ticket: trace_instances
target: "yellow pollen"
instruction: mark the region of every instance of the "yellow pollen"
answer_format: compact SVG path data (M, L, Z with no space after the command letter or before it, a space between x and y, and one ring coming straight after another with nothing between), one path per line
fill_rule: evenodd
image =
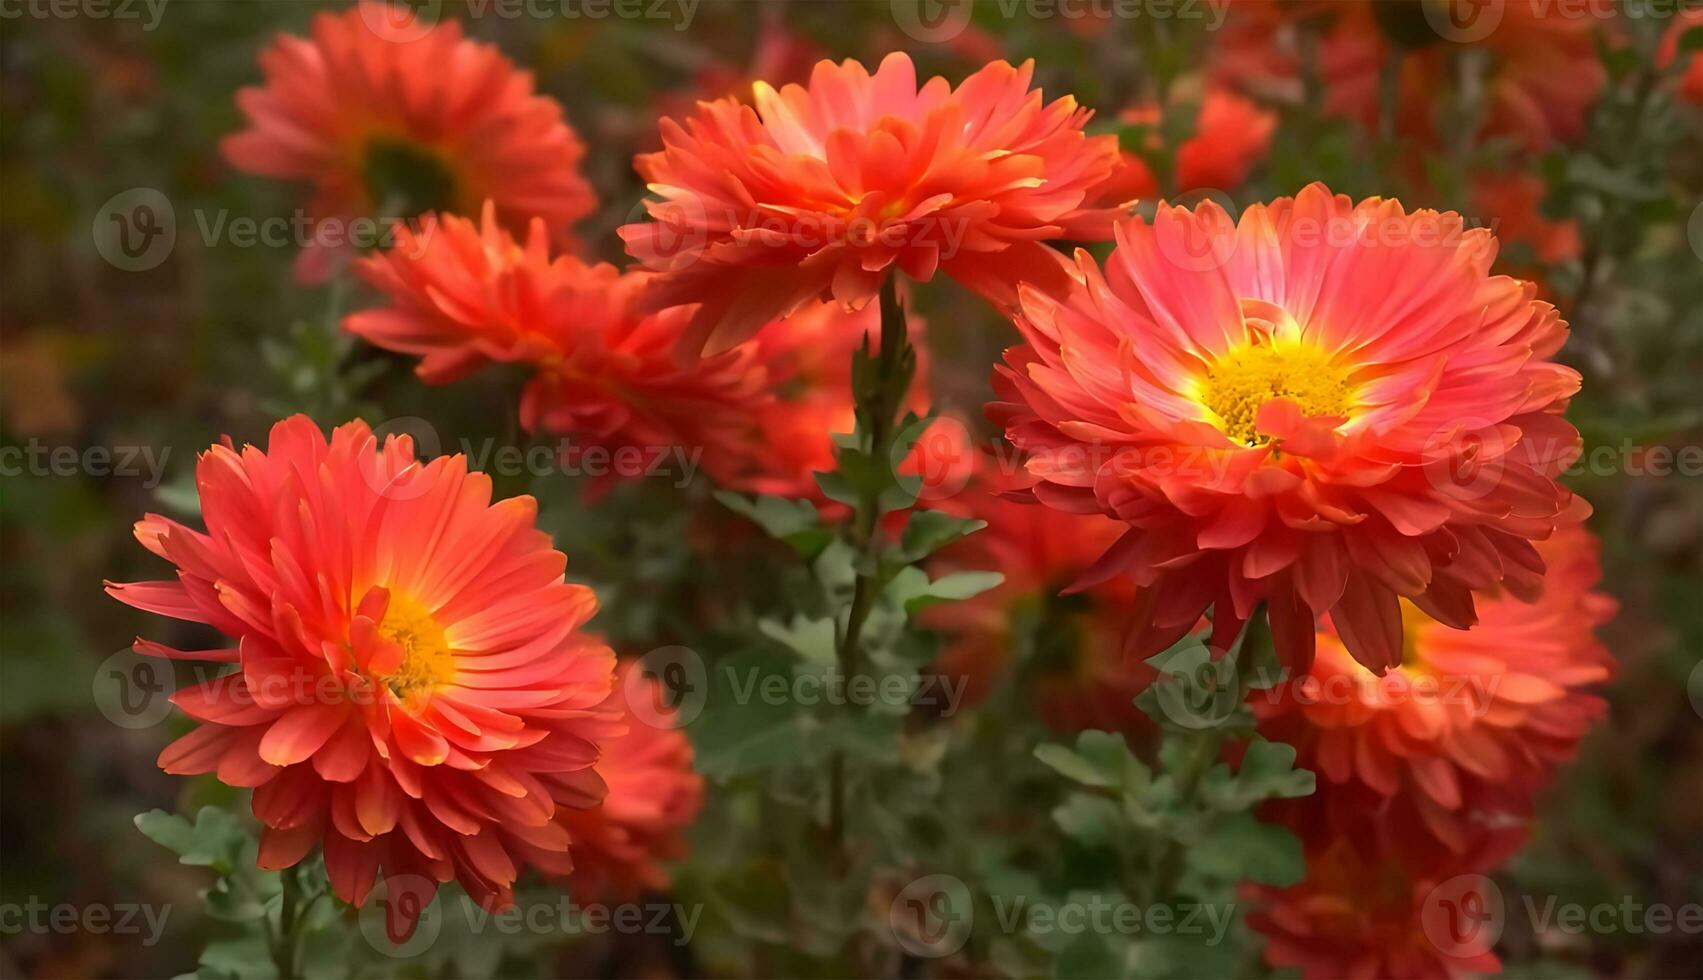
M424 607L415 601L398 596L392 596L386 615L378 626L380 633L400 646L403 652L403 659L395 671L381 679L398 699L406 700L412 694L430 689L453 680L456 670L456 660L443 630Z
M1354 403L1345 368L1333 363L1327 352L1306 344L1257 340L1231 350L1209 367L1198 389L1198 400L1216 416L1216 425L1234 441L1253 447L1269 441L1254 428L1259 408L1272 399L1283 398L1294 402L1306 417L1347 416Z

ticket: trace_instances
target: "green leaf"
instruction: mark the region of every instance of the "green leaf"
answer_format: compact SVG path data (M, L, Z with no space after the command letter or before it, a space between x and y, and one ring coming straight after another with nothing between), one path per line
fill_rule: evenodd
M905 561L913 563L954 542L987 526L985 521L962 518L939 511L923 510L912 514L901 538L901 551Z
M1201 875L1231 883L1247 881L1282 887L1298 883L1305 875L1305 862L1300 840L1283 827L1262 823L1246 812L1230 815L1215 821L1207 834L1187 850L1187 858L1190 868Z
M1123 812L1118 803L1107 797L1078 792L1073 794L1052 811L1052 817L1067 836L1084 844L1095 846L1107 846L1127 835L1127 824L1123 817Z
M1112 733L1089 730L1079 734L1074 752L1060 745L1045 744L1037 747L1034 754L1039 760L1073 781L1089 786L1120 789L1127 793L1139 793L1151 782L1151 774L1146 765L1132 754L1122 736Z
M1243 693L1237 673L1237 651L1214 662L1210 651L1198 637L1187 637L1174 646L1147 660L1159 673L1160 677L1137 696L1136 705L1166 729L1178 732L1192 732L1230 727L1244 727L1251 722L1251 716L1243 705Z
M788 625L772 619L761 620L758 625L761 632L795 652L808 663L819 666L832 666L836 661L835 639L835 626L832 620L810 618L798 613Z
M1294 769L1296 750L1290 745L1255 737L1250 742L1239 769L1233 776L1224 765L1215 766L1203 777L1200 789L1201 798L1215 809L1226 811L1243 811L1266 799L1279 798L1298 798L1312 795L1315 790L1315 776L1310 771Z
M748 518L761 527L771 536L790 545L804 558L812 558L824 548L833 537L833 532L824 527L818 510L812 501L766 495L750 498L729 491L716 491L714 497L725 506Z
M157 809L134 817L134 823L143 834L180 856L180 864L210 867L227 875L239 865L237 859L250 837L229 812L220 808L210 806L200 809L193 825L180 816Z
M908 613L913 614L943 602L965 600L997 586L1003 581L1002 573L985 571L964 571L951 573L930 581L924 572L912 566L908 566L895 575L887 590L888 596Z

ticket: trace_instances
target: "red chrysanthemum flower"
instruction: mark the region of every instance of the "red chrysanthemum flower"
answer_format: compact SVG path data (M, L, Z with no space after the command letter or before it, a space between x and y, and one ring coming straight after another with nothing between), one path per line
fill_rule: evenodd
M644 473L652 452L674 446L698 452L705 472L731 480L754 433L759 406L771 400L768 379L751 350L742 349L703 359L681 352L679 340L689 314L682 309L644 315L638 310L649 276L641 272L623 274L609 264L590 265L572 256L551 257L543 223L535 218L523 247L499 225L488 203L480 227L459 216L426 216L417 229L399 228L395 247L357 263L361 277L391 298L392 306L350 314L344 327L386 349L422 357L417 373L429 383L449 382L490 362L521 363L537 368L521 399L521 422L528 430L565 434L615 453L643 453L632 474Z
M1297 671L1310 663L1316 614L1329 613L1352 656L1378 673L1402 662L1401 596L1441 621L1463 630L1474 621L1472 592L1498 583L1528 597L1540 587L1543 563L1531 543L1589 509L1555 481L1579 440L1561 413L1580 382L1576 372L1547 360L1566 338L1565 324L1530 284L1488 273L1497 248L1489 231L1465 228L1455 213L1407 212L1394 200L1352 202L1315 184L1291 198L1248 208L1238 225L1210 201L1195 210L1161 206L1153 222L1122 223L1104 275L1084 252L1078 259L1087 283L1061 298L1026 288L1019 324L1028 343L1011 349L995 381L1006 402L989 408L1014 443L1029 452L1036 497L1063 510L1108 513L1131 527L1086 578L1086 585L1128 573L1144 590L1135 604L1139 651L1159 650L1182 636L1212 605L1216 647L1223 649L1260 602L1266 602L1280 654Z
M603 756L596 768L609 788L600 806L557 811L573 842L574 869L567 882L576 902L632 900L646 890L665 890L670 882L662 862L682 858L687 850L682 830L694 820L703 803L703 779L692 769L693 751L685 733L674 727L675 710L667 704L662 686L628 660L619 667L617 688L610 701L627 722L627 734L605 741Z
M1547 564L1541 595L1532 603L1496 593L1480 600L1478 624L1466 631L1448 628L1404 602L1407 631L1402 663L1380 679L1350 658L1332 631L1322 631L1310 672L1251 698L1264 737L1296 746L1297 765L1317 772L1320 782L1316 797L1294 802L1313 817L1289 822L1325 837L1371 835L1379 847L1434 849L1433 840L1454 851L1465 851L1484 829L1528 818L1536 795L1607 707L1585 689L1613 675L1612 657L1592 632L1615 613L1615 601L1594 590L1601 578L1596 540L1580 525L1565 527L1538 547Z
M615 660L609 648L579 630L597 607L590 589L563 581L565 559L534 526L536 503L528 496L491 502L491 482L457 455L419 463L406 436L379 442L363 422L341 425L328 441L310 419L297 415L273 426L268 447L217 445L201 456L196 470L205 533L151 513L135 526L141 544L178 567L177 580L108 585L113 597L148 612L210 625L237 641L229 650L185 651L138 639L140 654L233 665L226 674L177 691L171 700L201 725L163 750L158 763L170 774L214 774L227 785L254 788L252 810L263 824L258 863L267 870L292 866L321 844L332 889L351 905L365 902L380 871L425 903L438 883L456 880L487 908L510 903L515 878L527 864L558 875L570 871L569 834L552 819L560 807L594 805L604 793L595 765L602 742L622 732L620 719L605 703L612 690Z
M1123 533L1123 525L1099 515L1068 514L1006 496L1022 484L992 459L984 459L975 483L941 507L987 522L988 526L942 552L934 563L939 571L994 569L1004 575L1001 584L968 600L936 606L925 613L926 625L945 634L948 642L929 672L963 685L963 702L972 706L985 700L998 680L1014 667L1012 658L1020 650L1028 651L1021 682L1043 723L1056 732L1141 730L1149 724L1133 699L1152 682L1154 671L1142 663L1131 667L1123 655L1123 639L1134 590L1126 581L1112 581L1078 594L1060 595Z
M910 58L895 52L872 75L856 61L818 63L808 86L755 84L754 108L730 99L701 103L684 127L668 118L661 123L665 150L636 158L636 167L661 199L646 205L652 220L620 229L631 254L662 274L652 301L656 306L697 305L695 336L717 348L740 342L765 324L820 299L859 309L875 296L884 277L897 269L920 282L942 271L995 301L1009 304L1019 280L1058 283L1069 277L1065 262L1040 242L1056 238L1095 239L1105 237L1111 213L1092 209L1089 194L1118 161L1115 136L1087 137L1082 130L1091 115L1067 96L1048 103L1030 86L1034 65L989 64L955 89L938 76L919 88Z
M1671 68L1679 55L1679 42L1687 32L1703 28L1703 9L1689 8L1675 13L1674 20L1662 37L1657 54L1657 64L1664 69ZM1684 56L1688 61L1680 72L1676 91L1682 99L1703 106L1703 54L1694 52Z
M1268 151L1278 122L1275 115L1225 88L1214 87L1202 98L1192 135L1176 146L1174 183L1177 193L1211 190L1227 190L1240 186ZM1159 196L1162 190L1157 176L1139 153L1124 150L1116 173L1098 190L1099 198L1111 206ZM1157 127L1161 121L1161 110L1152 103L1128 109L1118 117L1122 123ZM1157 150L1163 141L1157 130L1148 132L1148 145Z
M1519 834L1505 834L1495 842L1495 850L1466 859L1446 853L1420 865L1360 852L1344 840L1308 856L1306 879L1292 887L1247 886L1244 894L1257 908L1247 916L1250 928L1266 937L1265 960L1276 968L1298 968L1305 980L1339 980L1350 977L1384 980L1441 980L1499 973L1502 965L1493 951L1501 920L1495 916L1502 897L1493 882L1481 874L1519 846Z
M1525 3L1495 4L1496 26L1480 36L1478 31L1447 40L1418 2L1352 1L1320 5L1238 4L1215 56L1218 77L1227 83L1272 95L1301 96L1302 62L1296 24L1311 21L1303 30L1317 31L1316 70L1324 88L1324 111L1353 120L1374 133L1380 126L1382 72L1397 65L1395 133L1428 146L1438 146L1460 119L1439 117L1437 92L1451 88L1456 77L1455 49L1463 42L1486 51L1478 138L1507 137L1530 153L1540 153L1559 142L1571 142L1583 134L1590 109L1608 80L1592 41L1595 19ZM1433 16L1447 16L1446 4L1437 4Z
M532 217L542 218L558 246L572 244L571 224L595 210L595 196L577 168L585 150L555 101L535 93L531 73L519 70L493 46L468 40L453 20L433 25L395 24L395 5L368 0L340 13L315 16L310 39L283 35L259 58L268 82L237 93L249 128L224 138L223 153L235 167L263 176L310 182L316 191L308 212L317 221L416 215L432 209L470 214L491 199L503 223L518 235ZM297 270L308 279L323 278L348 236L316 233ZM396 33L377 29L389 23Z

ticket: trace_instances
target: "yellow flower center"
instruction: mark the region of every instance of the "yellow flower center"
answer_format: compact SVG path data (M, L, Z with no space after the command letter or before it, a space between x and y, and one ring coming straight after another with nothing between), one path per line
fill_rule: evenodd
M379 632L399 645L403 652L403 659L395 671L381 679L398 699L405 700L411 695L450 682L456 673L456 659L448 644L444 631L422 605L405 597L393 596L385 616L378 626Z
M1265 403L1280 397L1296 403L1306 417L1348 416L1355 399L1344 368L1334 363L1327 352L1308 344L1282 341L1256 340L1229 351L1209 367L1199 389L1199 401L1217 417L1212 421L1233 440L1248 446L1257 446L1269 441L1255 429L1256 414Z

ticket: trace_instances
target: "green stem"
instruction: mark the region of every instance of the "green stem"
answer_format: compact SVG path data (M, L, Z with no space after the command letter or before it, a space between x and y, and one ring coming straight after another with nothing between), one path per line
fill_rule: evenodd
M869 458L879 463L890 460L897 435L898 415L907 397L915 367L915 354L910 345L904 311L898 300L896 275L888 275L880 291L881 328L878 353L872 376L855 379L858 427L865 436ZM857 554L855 583L845 626L837 644L836 659L841 676L849 680L862 668L862 634L881 586L879 564L880 539L878 534L884 486L863 488L852 520L851 542ZM846 863L845 838L846 761L843 753L837 752L830 759L829 834L843 869Z
M1183 760L1173 776L1179 808L1185 808L1192 803L1205 773L1217 762L1225 739L1225 729L1221 726L1190 733L1183 737L1188 740ZM1238 698L1244 697L1258 662L1270 647L1271 639L1269 622L1263 605L1248 619L1237 653L1235 681ZM1167 903L1172 900L1183 870L1184 851L1174 839L1165 839L1154 862L1153 904Z
M299 880L294 868L286 868L279 872L282 890L278 925L276 930L270 932L270 952L280 980L297 980L301 975L299 964L299 944L298 927L302 917L298 908L301 896Z

